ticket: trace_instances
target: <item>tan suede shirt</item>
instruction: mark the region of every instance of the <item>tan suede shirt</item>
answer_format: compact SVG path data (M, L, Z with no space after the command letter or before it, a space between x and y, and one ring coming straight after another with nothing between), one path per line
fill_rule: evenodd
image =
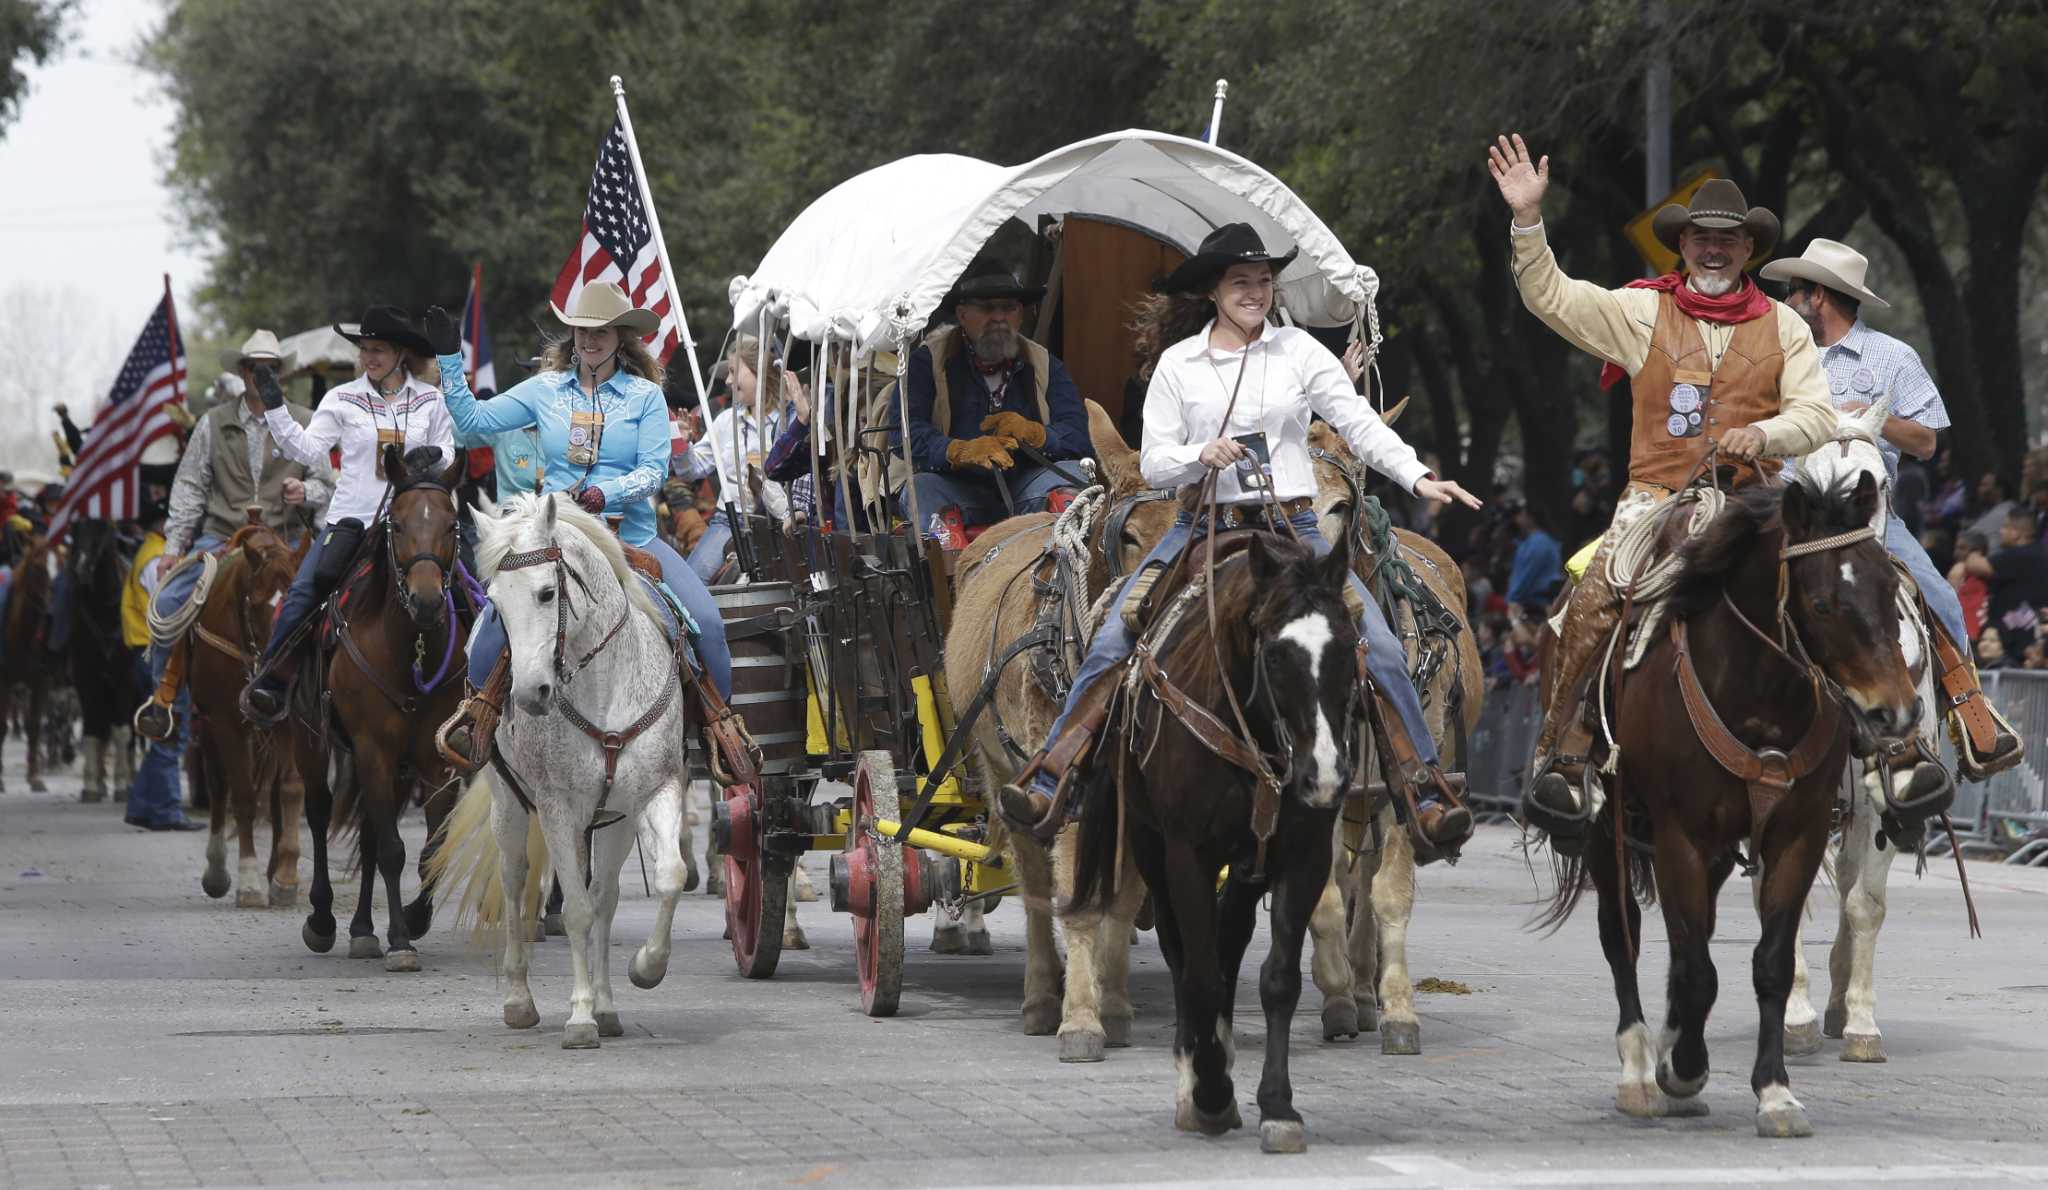
M1529 311L1575 346L1634 375L1645 363L1657 317L1659 292L1651 289L1610 289L1566 276L1558 266L1540 224L1530 229L1511 226L1513 267L1518 288ZM1833 437L1837 418L1809 327L1785 304L1772 301L1784 363L1780 381L1781 413L1752 424L1766 435L1766 454L1779 457L1808 454ZM1712 364L1717 367L1733 335L1734 327L1705 321L1697 322Z

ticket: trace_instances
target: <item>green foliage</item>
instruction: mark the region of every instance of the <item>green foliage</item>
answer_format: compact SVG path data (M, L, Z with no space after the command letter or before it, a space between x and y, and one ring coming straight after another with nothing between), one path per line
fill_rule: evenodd
M43 64L63 45L65 25L76 6L76 0L0 0L0 129L5 129L16 117L28 84L26 69L28 63Z

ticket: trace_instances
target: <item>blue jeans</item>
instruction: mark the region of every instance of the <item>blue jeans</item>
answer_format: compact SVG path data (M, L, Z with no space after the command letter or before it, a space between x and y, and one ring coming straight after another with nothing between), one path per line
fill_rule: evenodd
M174 707L173 736L167 741L149 743L131 786L125 817L143 825L161 825L183 819L180 762L188 740L189 696L181 686ZM169 650L151 646L144 658L138 659L138 679L153 691L168 658Z
M312 541L274 617L272 636L264 649L263 660L268 662L291 632L313 611L318 601L315 577L327 534L324 529ZM272 683L282 684L283 674L270 674Z
M915 487L918 508L928 520L934 512L952 504L960 509L963 522L968 525L990 525L1013 515L993 477L976 471L949 472L919 472L912 476L911 484ZM1003 474L1016 515L1044 510L1052 490L1073 485L1049 468L1021 465ZM911 510L909 487L898 495L900 512L907 520Z
M1432 765L1439 759L1418 695L1405 668L1405 652L1380 609L1354 573L1347 579L1366 607L1359 626L1368 644L1368 667L1376 687L1393 703L1421 760ZM1092 641L1072 685L1064 708L1046 736L1048 744L1059 738L1074 707L1095 679L1130 656L1136 644L1118 612L1131 585L1146 566L1156 562L1172 563L1186 547L1193 534L1193 523L1184 512L1124 584ZM1299 537L1320 556L1327 555L1332 548L1321 534L1313 511L1305 511L1289 520ZM1043 792L1052 792L1053 779L1041 771L1033 781ZM1425 802L1433 795L1422 789L1419 794Z
M722 697L731 698L731 658L719 609L709 589L684 560L657 536L640 547L657 557L665 583L698 625L698 634L691 639L698 659L708 670ZM506 633L494 607L487 607L477 623L469 641L468 664L471 684L481 689L507 645Z
M1958 594L1944 576L1937 571L1928 555L1902 520L1895 516L1888 518L1884 541L1887 551L1906 566L1919 588L1926 605L1949 635L1950 641L1967 656L1969 652L1968 636Z
M713 513L708 519L706 531L690 552L687 559L688 566L702 582L708 584L723 565L733 537L732 525L725 512L721 510Z

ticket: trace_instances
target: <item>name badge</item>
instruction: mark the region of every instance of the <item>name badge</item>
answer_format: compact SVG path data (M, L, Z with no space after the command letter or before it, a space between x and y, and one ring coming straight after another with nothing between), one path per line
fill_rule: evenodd
M571 412L571 423L569 427L567 459L570 465L580 467L592 467L597 459L603 430L604 416L600 410L576 410Z
M386 447L395 445L402 457L405 447L405 435L399 428L377 427L378 442L375 454L375 473L378 480L382 481L387 479L385 461Z

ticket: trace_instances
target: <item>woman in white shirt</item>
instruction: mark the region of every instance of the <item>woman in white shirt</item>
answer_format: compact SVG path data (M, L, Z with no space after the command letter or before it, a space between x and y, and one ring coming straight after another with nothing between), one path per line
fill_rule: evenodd
M758 338L752 335L739 335L724 364L731 404L712 419L705 433L675 470L677 476L692 482L715 473L720 484L719 507L707 520L707 529L687 556L690 568L708 584L722 567L734 532L726 507L760 511L779 521L788 517L788 497L782 485L766 480L761 471L765 456L791 417L786 408L787 387L796 383L777 356L770 354L765 389L761 395L761 419L756 418Z
M1160 287L1166 294L1162 353L1147 389L1140 466L1148 486L1194 486L1216 470L1218 506L1277 504L1298 538L1322 555L1329 551L1312 509L1315 481L1307 440L1312 414L1332 424L1364 461L1422 499L1480 505L1455 482L1438 479L1356 391L1340 360L1302 329L1269 325L1276 277L1295 256L1272 256L1248 223L1220 227ZM1378 607L1353 575L1365 609L1360 627L1368 642L1368 663L1396 754L1411 754L1421 771L1405 774L1418 789L1421 834L1440 847L1457 847L1471 832L1470 812L1439 800L1438 756L1404 660L1405 654ZM1028 830L1044 820L1061 776L1044 763L1073 720L1079 729L1093 730L1112 680L1096 681L1129 657L1136 642L1113 612L1098 630L1043 750L998 800L1011 826ZM1155 563L1177 560L1194 534L1194 519L1185 511L1124 587ZM1264 445L1265 461L1241 439Z
M257 389L265 408L265 422L277 447L297 463L326 467L332 450L339 446L342 465L322 524L274 618L273 634L246 696L248 707L263 722L281 719L285 704L279 652L310 613L333 590L366 531L382 512L390 485L383 474L382 447L394 443L414 466L410 451L432 448L434 459L421 458L418 465L444 468L454 459L453 426L438 388L408 373L406 351L432 354L426 339L399 307L371 306L358 324L336 324L335 331L357 345L360 375L327 392L304 428L284 409L283 391L267 368L257 373Z

